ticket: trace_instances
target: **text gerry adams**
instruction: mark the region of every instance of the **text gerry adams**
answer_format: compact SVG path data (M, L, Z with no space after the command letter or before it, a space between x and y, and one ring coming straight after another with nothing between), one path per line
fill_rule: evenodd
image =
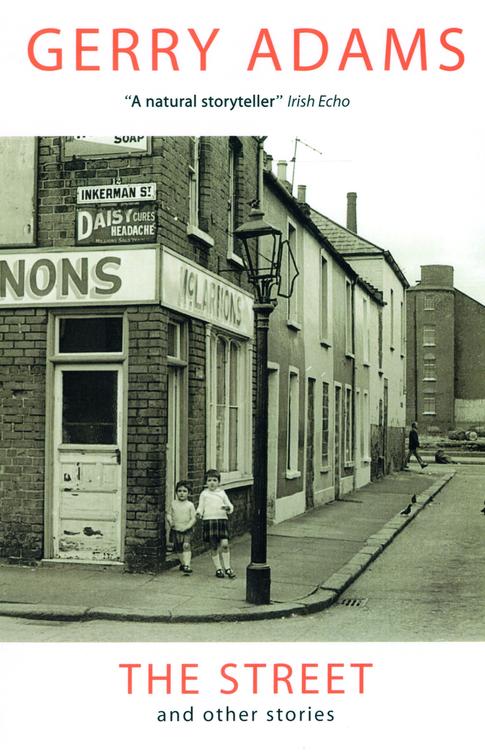
M222 680L222 686L218 689L220 694L231 695L240 691L248 691L253 694L264 693L338 694L353 693L364 694L366 671L373 667L372 663L359 662L347 664L338 662L324 664L314 663L302 663L297 666L286 663L276 663L272 664L253 662L241 664L229 662L220 666L217 670L217 676ZM199 694L199 665L195 663L183 663L179 666L169 663L157 667L150 663L145 666L138 663L120 663L119 668L125 671L126 694L143 693L164 693Z
M386 28L381 49L377 52L366 45L365 37L359 28L352 28L348 35L338 40L329 39L321 30L313 28L296 28L291 30L293 59L291 68L295 71L311 71L322 67L326 62L331 48L337 52L338 70L345 70L349 60L359 61L368 71L374 70L378 54L380 67L384 70L399 68L407 70L416 56L421 70L428 70L427 36L424 28L417 29L410 43L403 45L395 28ZM74 68L78 71L99 71L108 67L96 58L100 50L98 43L100 28L75 28L73 37L58 28L44 28L36 31L28 41L28 56L32 66L44 71L56 71L64 68L66 55L72 56L71 45L74 41ZM140 71L139 54L145 58L147 53L137 31L132 28L115 28L110 31L110 69L114 71L129 67L135 71ZM161 64L176 72L186 64L179 51L179 34L171 28L152 28L149 45L150 70L157 71ZM248 44L247 71L252 71L261 65L272 66L275 71L282 71L282 55L268 28L260 28L253 42ZM439 37L439 49L445 59L435 61L432 66L444 71L457 71L463 66L465 59L464 51L451 42L464 31L460 28L450 27L443 30ZM222 29L214 28L202 39L193 27L183 32L189 36L189 47L196 57L189 62L203 72L208 69L210 54ZM433 34L433 50L436 41ZM238 46L244 42L238 38Z

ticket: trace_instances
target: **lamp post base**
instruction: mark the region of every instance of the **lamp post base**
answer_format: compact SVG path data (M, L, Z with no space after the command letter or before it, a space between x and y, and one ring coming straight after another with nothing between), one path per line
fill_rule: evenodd
M269 565L265 564L250 563L246 570L246 601L252 604L261 605L270 603L271 570Z

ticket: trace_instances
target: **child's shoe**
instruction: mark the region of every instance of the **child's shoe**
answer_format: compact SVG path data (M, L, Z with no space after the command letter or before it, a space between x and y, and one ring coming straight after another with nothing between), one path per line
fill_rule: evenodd
M226 576L230 579L232 579L236 578L236 575L234 571L230 568L229 568L225 570L225 572Z
M185 565L181 567L181 569L184 575L191 575L193 571L191 567L189 565Z
M215 573L215 576L218 578L224 578L224 573L222 569L217 569Z

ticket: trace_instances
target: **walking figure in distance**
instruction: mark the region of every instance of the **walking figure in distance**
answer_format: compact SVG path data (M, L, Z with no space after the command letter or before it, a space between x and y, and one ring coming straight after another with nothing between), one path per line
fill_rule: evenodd
M208 469L205 476L206 488L201 491L197 512L197 516L202 519L203 527L203 539L211 545L211 557L216 570L215 574L218 579L226 577L233 579L236 575L230 566L230 557L228 523L228 514L232 514L234 508L227 495L220 485L220 472L215 469Z
M412 422L411 429L409 436L408 447L408 451L405 462L405 468L407 468L410 461L412 455L414 455L422 469L428 466L423 460L418 452L418 448L420 447L418 431L417 432L418 426L416 422Z
M167 527L170 531L170 541L173 545L174 552L179 553L181 562L180 569L184 575L189 575L192 573L191 562L191 541L193 532L193 528L196 521L196 513L194 504L188 499L191 490L190 483L184 479L177 482L175 489L175 498L169 506L167 510L166 517Z

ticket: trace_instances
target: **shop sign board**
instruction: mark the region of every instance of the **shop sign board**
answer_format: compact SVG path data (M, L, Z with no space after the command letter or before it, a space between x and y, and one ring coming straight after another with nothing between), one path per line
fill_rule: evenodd
M132 247L128 249L113 246L108 248L58 249L19 253L9 251L0 255L0 307L115 305L126 303L154 303L159 301L158 284L159 249L155 248Z
M251 296L236 286L198 266L164 247L162 259L161 298L162 305L175 310L210 323L249 338L253 338L253 300Z
M133 202L152 201L156 200L156 182L149 183L117 184L108 184L88 186L82 186L77 188L77 205L114 204Z
M69 159L76 157L100 158L112 155L141 155L150 153L151 143L150 137L144 136L72 136L68 137L64 137L64 158Z
M141 243L148 243L156 241L156 209L152 203L119 207L86 207L77 209L76 240L76 245L87 245Z

